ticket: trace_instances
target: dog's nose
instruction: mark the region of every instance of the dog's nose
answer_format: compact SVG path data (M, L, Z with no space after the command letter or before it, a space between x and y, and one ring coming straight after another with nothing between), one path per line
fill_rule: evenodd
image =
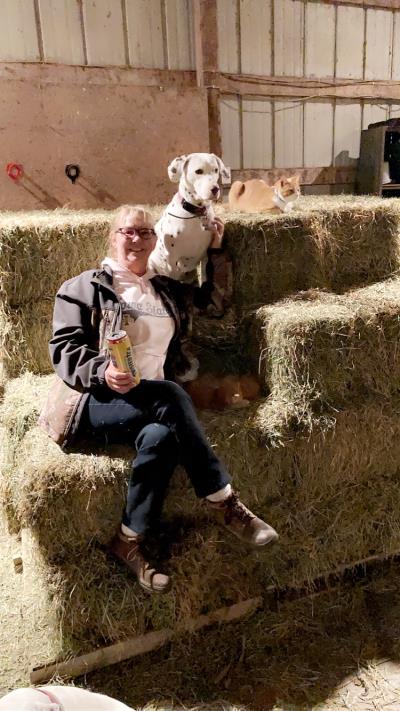
M213 195L217 195L219 191L219 187L218 186L214 186L211 190L211 191Z

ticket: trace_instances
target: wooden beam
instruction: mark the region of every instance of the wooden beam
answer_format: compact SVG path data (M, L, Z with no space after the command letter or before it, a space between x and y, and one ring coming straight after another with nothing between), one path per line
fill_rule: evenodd
M214 153L218 156L222 156L221 118L220 109L220 93L218 89L208 88L208 112L209 134L209 148L210 152Z
M197 81L199 86L204 86L204 79L203 74L205 71L210 72L218 72L218 48L217 15L217 5L216 0L193 0L195 52Z
M174 87L180 89L196 87L196 72L189 70L173 70L120 67L90 67L43 63L23 63L19 62L11 63L0 62L0 80L17 81L46 84L103 85L138 86L156 86L160 89Z
M282 169L269 169L271 170L260 169L232 170L231 175L232 183L236 180L244 181L253 178L259 178L265 180L267 183L272 184L281 177L289 177L295 174L300 176L300 184L305 185L355 184L356 168L351 166L330 166L328 167Z
M239 74L226 74L213 71L203 71L206 89L226 94L267 97L285 97L289 99L332 98L400 101L400 82L387 80L383 81L367 81L344 79L306 79L297 77L275 76L271 77ZM110 68L73 66L42 63L10 63L0 62L0 80L17 81L46 84L110 85L133 86L158 86L160 89L174 87L181 89L196 87L196 72L189 70L174 70L114 67Z
M295 77L274 76L270 77L251 75L215 73L209 73L205 76L207 86L212 86L219 89L222 94L231 94L245 96L276 97L285 97L294 99L329 98L380 100L400 100L400 82L388 80L382 81L369 81L327 78L318 80Z
M218 72L218 43L217 0L193 0L194 14L194 28L197 84L200 88L205 86L206 72L214 74ZM219 100L220 94L219 89L214 87L207 87L209 134L209 147L210 151L220 156L222 151L221 124Z

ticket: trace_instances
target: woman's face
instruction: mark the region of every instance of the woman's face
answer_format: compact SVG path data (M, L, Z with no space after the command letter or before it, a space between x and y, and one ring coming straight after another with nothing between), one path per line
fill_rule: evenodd
M120 265L128 269L136 275L141 276L146 272L148 258L155 246L156 242L156 236L154 232L153 226L141 213L133 212L121 217L120 223L112 235L111 242L116 254L116 259Z

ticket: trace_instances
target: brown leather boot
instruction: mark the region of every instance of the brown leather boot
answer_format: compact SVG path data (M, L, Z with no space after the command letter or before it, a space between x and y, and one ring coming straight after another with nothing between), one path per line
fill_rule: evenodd
M213 516L218 522L226 527L236 536L240 539L255 546L262 546L276 541L279 537L277 533L272 527L252 513L239 499L237 493L233 493L222 502L213 502L207 499L205 501Z
M170 588L170 578L166 575L156 571L145 558L141 550L141 544L144 539L140 536L133 538L125 536L121 533L117 533L112 540L109 546L110 552L119 559L124 562L137 578L138 582L144 590L151 592L164 593Z

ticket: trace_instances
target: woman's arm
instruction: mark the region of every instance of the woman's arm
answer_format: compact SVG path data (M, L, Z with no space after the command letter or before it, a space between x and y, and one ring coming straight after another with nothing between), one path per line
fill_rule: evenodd
M93 324L93 314L96 310L96 285L91 282L92 272L85 272L79 276L64 283L56 296L53 319L53 335L49 345L50 356L54 369L61 379L71 387L79 391L92 389L105 383L105 371L109 362L108 354L99 351L99 342L98 322Z

